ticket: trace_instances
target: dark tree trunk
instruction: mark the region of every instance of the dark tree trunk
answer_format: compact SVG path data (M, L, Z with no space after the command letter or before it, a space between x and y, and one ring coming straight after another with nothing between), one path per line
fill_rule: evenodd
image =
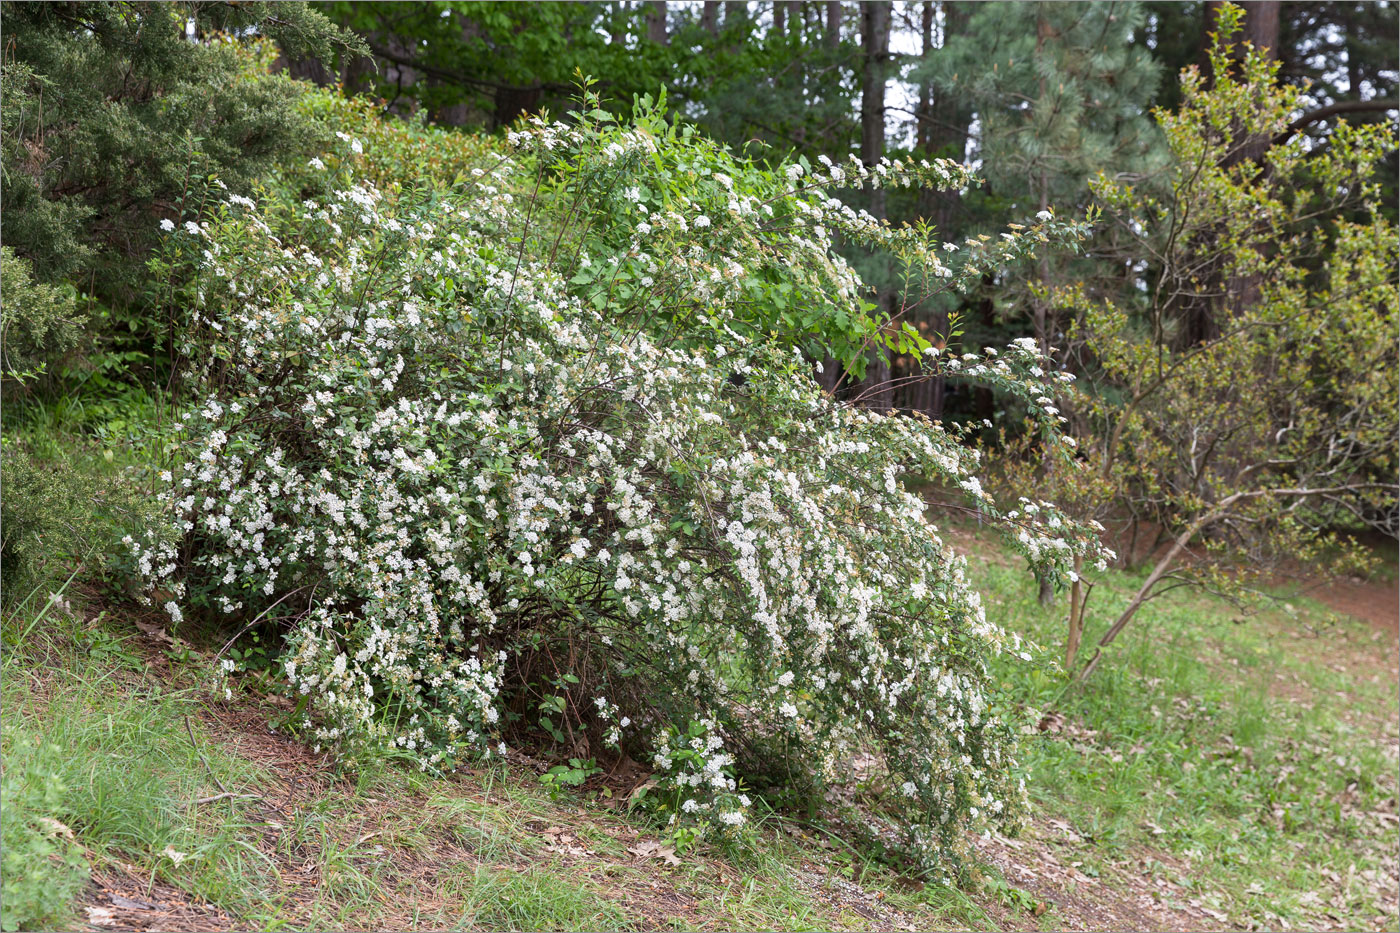
M707 0L703 3L700 21L700 26L712 35L718 35L718 22L719 0Z
M669 41L667 26L667 6L665 0L649 0L645 17L646 21L648 40L659 45L667 45Z
M461 126L466 124L470 116L470 106L465 101L438 108L433 114L433 120L445 125ZM464 43L468 44L480 35L480 28L477 22L457 12L454 17L461 31L461 37ZM430 83L440 86L446 82L436 78L430 78Z
M1191 345L1217 338L1221 332L1221 321L1258 302L1261 296L1262 282L1257 274L1216 276L1215 282L1220 283L1221 298L1214 302L1198 302L1187 310L1181 337L1182 344ZM1243 60L1246 42L1269 60L1276 59L1280 33L1280 0L1247 0L1239 4L1245 10L1241 33L1232 57L1237 61ZM1261 161L1272 143L1268 133L1248 135L1238 133L1235 148L1226 154L1226 166ZM1208 0L1205 20L1207 33L1204 45L1209 46L1209 33L1218 30L1218 19L1223 0ZM1267 249L1268 245L1260 242L1259 249ZM1214 74L1207 77L1213 82Z
M987 420L994 422L996 413L995 398L992 388L982 385L974 385L972 391L974 416L977 421ZM989 332L995 326L995 306L990 294L995 278L989 273L983 276L983 296L976 306L982 327Z
M920 83L918 102L916 108L916 146L927 151L932 126L931 121L932 79L926 79ZM926 63L933 50L933 27L935 10L933 0L923 0L921 12L921 42L922 58Z
M876 164L884 154L885 140L885 84L890 35L890 4L878 0L867 0L861 3L862 25L861 31L863 48L861 85L862 93L861 120L861 159L868 167ZM879 218L885 217L885 200L883 188L872 189L870 213Z
M780 37L786 32L787 3L782 0L774 0L772 11L772 34L776 37Z
M841 26L843 15L843 6L840 0L829 0L825 4L825 40L828 47L833 50L839 48L841 40Z
M609 42L614 45L619 45L625 41L626 35L626 24L628 20L629 5L627 0L619 0L614 4L609 31Z
M1278 57L1277 52L1280 33L1280 0L1245 0L1238 4L1244 11L1240 40L1251 44L1272 60ZM1218 31L1220 13L1225 0L1208 0L1203 20L1205 33L1202 38L1200 65L1209 82L1215 78L1210 74L1208 52L1211 46L1210 35ZM1243 49L1237 44L1233 58L1240 60L1243 56Z
M861 160L868 166L876 165L884 155L885 141L885 87L891 25L891 4L879 0L865 0L860 4L861 14L862 57ZM885 413L894 406L888 349L880 342L873 349L861 395L864 405ZM886 201L884 188L871 188L870 209L871 215L883 219L886 215ZM877 316L884 319L892 300L892 294L888 288L881 288L877 297Z
M920 149L931 156L964 161L973 112L952 96L927 83L921 87L921 105L917 128ZM929 188L920 192L919 207L921 215L932 224L943 240L952 239L961 207L961 196L958 190L938 191ZM923 386L909 405L936 420L941 419L947 394L946 380L939 374ZM946 0L942 5L943 25L940 46L946 45L950 37L963 34L971 13L969 1ZM947 314L941 310L926 315L920 326L927 339L935 343L947 335ZM924 7L921 26L925 58L935 49L934 24L934 3L928 2Z
M788 33L794 37L800 36L803 28L803 3L799 0L777 0L776 6L786 8L786 20Z
M1271 60L1277 58L1277 50L1280 32L1280 0L1246 0L1240 4L1245 9L1244 38Z
M828 356L821 361L821 371L814 373L817 381L827 393L835 396L841 384L843 373L841 365L834 357Z
M531 113L537 109L542 95L542 87L524 87L500 86L495 89L494 98L493 128L498 129L508 126L523 114Z

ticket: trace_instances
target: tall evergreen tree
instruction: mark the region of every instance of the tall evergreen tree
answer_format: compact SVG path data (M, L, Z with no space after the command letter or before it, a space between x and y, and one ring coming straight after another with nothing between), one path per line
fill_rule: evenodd
M1088 181L1099 172L1142 172L1160 149L1148 109L1159 82L1160 69L1145 50L1132 47L1132 36L1145 25L1145 10L1135 2L1071 3L978 3L962 32L949 36L942 48L924 60L914 72L976 113L975 152L998 215L1009 211L1027 218L1045 210L1073 211L1088 203ZM1046 293L1054 284L1052 256L1043 252L1036 266L1004 281L998 297L1002 313L1027 317L1042 349L1055 344L1056 327Z

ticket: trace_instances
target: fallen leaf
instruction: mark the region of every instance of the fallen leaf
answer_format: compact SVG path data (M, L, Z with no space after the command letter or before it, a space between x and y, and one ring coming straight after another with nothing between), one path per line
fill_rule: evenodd
M174 640L162 625L146 623L138 620L134 623L138 629L149 637L168 644L173 644Z
M42 817L38 819L38 823L46 829L51 835L58 835L71 840L75 839L74 833L68 826L57 820L49 817Z
M660 858L669 866L678 866L682 863L676 855L673 847L661 845L658 841L645 840L627 849L628 852L642 858Z
M95 926L115 926L117 922L114 914L111 909L104 907L87 907L86 910L88 923Z
M167 845L162 853L176 865L182 864L188 854L175 850L173 846Z

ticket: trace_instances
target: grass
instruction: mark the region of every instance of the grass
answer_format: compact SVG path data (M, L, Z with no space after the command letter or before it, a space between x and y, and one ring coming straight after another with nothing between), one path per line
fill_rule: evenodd
M1054 705L1065 718L1060 733L1042 733L1022 746L1036 811L1059 814L1084 840L1085 860L1120 858L1146 847L1180 856L1189 868L1191 887L1231 916L1268 926L1312 924L1331 910L1367 927L1394 910L1392 887L1331 883L1329 874L1346 879L1395 868L1396 748L1394 637L1358 620L1337 619L1317 604L1241 619L1229 607L1201 594L1179 593L1162 599L1114 646L1115 650L1088 683L1065 692L1061 679L1003 674L1011 690L1032 706ZM1009 626L1048 646L1040 663L1050 665L1061 638L1059 614L1038 607L1033 587L1017 571L990 566L986 576L992 610ZM1138 574L1110 573L1095 596L1098 618L1112 618L1139 582Z
M741 849L700 848L673 867L628 852L656 831L621 812L568 797L551 798L529 772L499 768L443 781L386 760L345 769L265 727L280 711L254 694L223 704L199 686L199 658L155 644L122 619L66 611L44 588L4 617L1 669L5 929L70 927L106 904L102 890L141 891L169 906L249 928L600 929L1043 929L1113 925L1085 897L1124 905L1155 892L1182 927L1203 924L1377 928L1395 925L1396 704L1391 637L1377 643L1363 623L1336 619L1312 602L1237 624L1231 610L1205 597L1174 594L1146 610L1085 687L1068 690L1051 663L1059 643L1059 614L1040 609L1026 574L988 560L978 568L989 608L1004 624L1046 646L1037 663L996 670L1015 702L1042 710L1053 703L1063 722L1022 744L1034 812L1022 849L1007 849L1043 881L991 868L981 889L967 891L914 883L818 828L773 816L752 845ZM1097 619L1107 618L1135 587L1136 575L1111 572L1094 596Z

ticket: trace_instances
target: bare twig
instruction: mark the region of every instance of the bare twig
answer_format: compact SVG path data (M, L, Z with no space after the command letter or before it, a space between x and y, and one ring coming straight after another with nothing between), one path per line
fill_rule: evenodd
M225 792L213 795L197 798L192 802L195 804L205 804L227 799L232 800L262 800L263 796L252 794L237 794L228 792Z

